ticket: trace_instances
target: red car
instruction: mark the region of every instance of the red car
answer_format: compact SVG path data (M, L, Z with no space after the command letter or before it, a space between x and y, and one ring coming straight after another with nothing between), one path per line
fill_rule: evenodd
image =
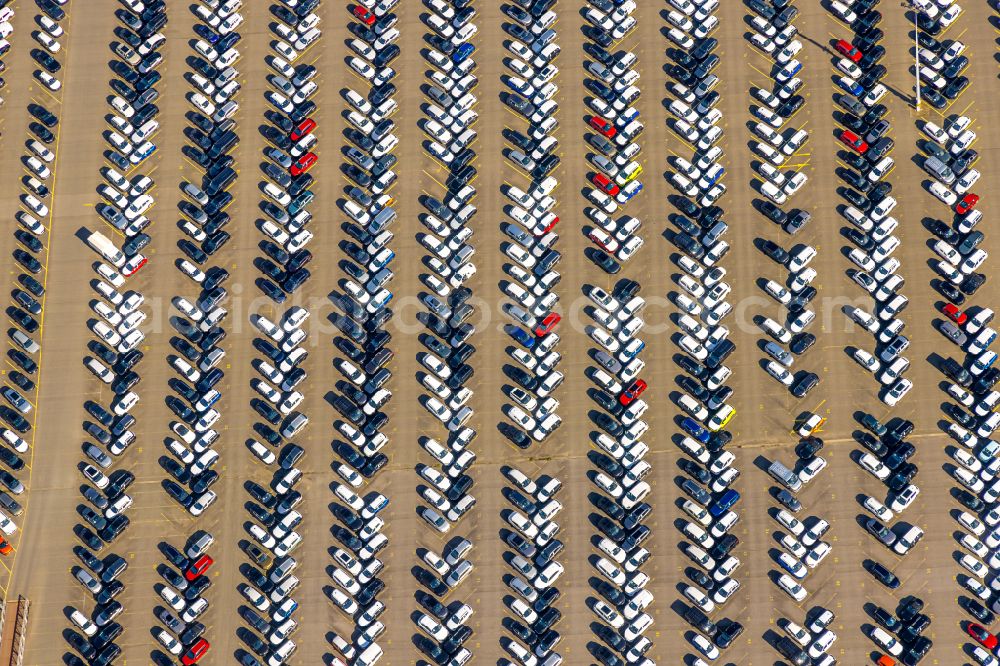
M355 5L352 11L354 17L367 26L370 26L374 24L376 20L376 15L366 8L360 5Z
M868 144L856 134L849 130L844 130L839 134L839 139L846 145L858 154L864 154L868 149Z
M561 320L561 316L557 313L550 313L535 327L534 332L537 337L543 337L552 331Z
M311 118L306 118L297 125L292 131L289 138L293 141L297 141L309 134L317 127L317 123Z
M290 172L292 176L297 176L306 173L318 161L318 157L314 153L310 152L299 157L291 167Z
M949 303L942 308L942 311L947 317L960 326L965 324L968 318L967 314L960 310L956 305Z
M548 221L544 227L540 228L536 226L533 232L536 236L543 236L554 228L559 221L560 218L557 216L552 216Z
M136 273L148 263L148 258L140 254L134 256L127 260L124 266L122 267L121 272L124 276L129 277Z
M181 663L185 666L191 666L197 663L208 651L210 647L210 643L203 638L199 638L181 657Z
M859 62L863 55L855 46L845 40L841 39L835 43L835 49L841 54L850 60L855 63Z
M189 581L193 581L207 571L214 562L213 558L207 555L202 555L189 566L185 573L185 578Z
M620 188L603 173L596 173L592 175L591 179L594 185L599 189L609 195L614 196L620 192Z
M645 391L648 386L644 380L640 379L636 379L625 389L619 397L619 401L623 406L627 406L635 400Z
M966 627L966 632L984 647L990 650L994 650L1000 642L997 637L980 625L973 623L969 623Z
M978 203L980 199L979 195L971 193L964 196L957 204L955 209L956 213L961 215L973 210Z
M607 138L612 138L617 134L617 130L610 121L598 116L591 116L589 123L591 127Z

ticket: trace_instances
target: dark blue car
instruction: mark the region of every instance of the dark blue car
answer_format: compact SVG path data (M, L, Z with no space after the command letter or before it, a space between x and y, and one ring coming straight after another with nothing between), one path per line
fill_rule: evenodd
M527 349L530 349L534 347L536 340L530 333L519 327L508 325L506 328L506 332L515 340L521 344Z
M685 417L681 422L680 427L686 432L698 441L704 444L708 443L710 437L709 432L696 421L689 417Z
M709 512L713 517L717 518L721 516L738 502L741 497L738 491L732 489L728 489L723 493L721 497L709 506Z
M457 65L463 62L473 54L475 50L475 46L467 42L460 45L451 56L453 63Z

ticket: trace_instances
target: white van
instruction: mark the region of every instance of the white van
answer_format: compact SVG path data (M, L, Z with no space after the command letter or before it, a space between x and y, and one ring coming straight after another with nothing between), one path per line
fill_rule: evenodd
M344 204L344 210L347 215L360 224L364 225L368 223L370 216L360 205L352 201L346 201Z
M686 394L681 394L678 400L678 406L693 417L704 422L709 416L708 410L692 397Z
M372 644L361 653L353 662L353 666L372 666L378 662L383 655L383 649L377 644Z

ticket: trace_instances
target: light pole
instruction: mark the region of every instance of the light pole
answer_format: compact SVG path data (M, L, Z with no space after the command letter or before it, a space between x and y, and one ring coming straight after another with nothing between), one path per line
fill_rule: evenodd
M908 6L913 11L914 21L914 31L915 61L914 65L915 71L915 110L919 113L921 109L920 74L920 61L919 57L920 51L919 37L918 10L913 0L909 0Z

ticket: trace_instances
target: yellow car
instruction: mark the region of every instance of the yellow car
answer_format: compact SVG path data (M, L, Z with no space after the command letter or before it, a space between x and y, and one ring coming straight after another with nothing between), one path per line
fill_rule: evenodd
M625 185L639 177L644 172L642 167L638 162L633 161L621 169L615 178L620 187Z
M711 416L706 426L710 432L717 432L724 429L736 414L736 409L729 405L723 405L716 413Z

